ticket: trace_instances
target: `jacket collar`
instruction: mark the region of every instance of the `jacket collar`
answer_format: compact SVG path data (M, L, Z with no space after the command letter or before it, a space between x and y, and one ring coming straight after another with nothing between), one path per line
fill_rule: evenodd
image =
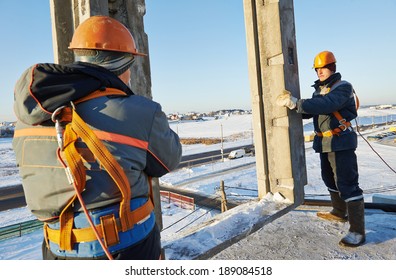
M317 80L316 80L312 86L313 87L316 89L318 89L320 87L327 86L325 87L330 87L336 83L337 81L341 80L341 74L337 72L337 73L332 74L330 77L323 81Z

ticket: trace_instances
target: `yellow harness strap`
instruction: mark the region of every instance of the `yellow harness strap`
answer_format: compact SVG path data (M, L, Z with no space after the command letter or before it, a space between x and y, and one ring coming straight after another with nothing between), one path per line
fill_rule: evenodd
M71 229L70 233L71 243L87 242L96 241L96 236L92 228L87 226L86 228L76 229ZM150 198L145 204L131 212L133 224L137 224L145 220L150 215L154 208L153 202ZM49 240L59 245L61 244L61 235L62 235L60 230L52 229L46 225L44 228L44 236L46 240ZM103 222L100 224L96 225L96 227L102 239L103 237L109 247L113 244L109 240L111 237L104 235L109 234L110 230L114 225L110 223ZM114 220L116 227L116 233L122 232L120 220L118 218Z
M72 251L72 245L73 245L71 241L73 225L74 218L74 214L70 207L69 207L75 199L76 195L71 199L71 200L68 205L64 208L59 218L60 228L60 236L59 245L61 249L70 251L71 249Z

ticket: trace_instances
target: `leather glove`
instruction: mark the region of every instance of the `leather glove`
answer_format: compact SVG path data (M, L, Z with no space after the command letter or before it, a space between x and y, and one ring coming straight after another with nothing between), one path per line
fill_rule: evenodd
M283 90L283 93L278 96L276 100L277 105L280 106L288 107L291 111L292 110L296 108L296 104L298 99L292 96L290 92L286 90Z

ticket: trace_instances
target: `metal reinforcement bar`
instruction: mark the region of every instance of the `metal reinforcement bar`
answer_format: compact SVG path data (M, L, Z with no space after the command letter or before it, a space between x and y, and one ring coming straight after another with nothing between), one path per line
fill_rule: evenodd
M0 228L0 241L6 239L15 237L19 237L23 235L34 231L42 228L44 223L38 220L31 220L29 221L28 221Z
M365 204L365 208L368 209L377 209L382 210L386 212L396 212L396 204L376 203L370 202L366 202ZM331 207L331 203L329 200L313 199L305 199L303 205L318 206L326 206Z

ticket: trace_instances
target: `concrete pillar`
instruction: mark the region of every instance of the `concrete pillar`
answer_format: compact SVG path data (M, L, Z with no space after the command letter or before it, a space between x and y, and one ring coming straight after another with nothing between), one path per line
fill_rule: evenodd
M138 51L149 55L148 37L144 30L144 23L143 19L146 12L145 0L135 0L131 1L119 0L111 0L109 3L109 15L118 20L128 27L134 38ZM131 69L132 90L136 94L144 96L151 99L152 98L151 85L151 76L149 56L145 57L137 57Z
M290 90L296 96L300 96L299 87L293 0L244 0L244 6L249 72L253 117L253 124L259 194L260 199L269 192L274 193L278 192L297 205L302 204L304 197L304 187L307 181L302 120L300 115L283 107L277 106L275 101L277 96L285 89Z
M74 57L72 52L68 48L70 42L73 34L70 30L74 30L73 19L73 11L72 7L71 0L50 0L50 8L52 23L52 36L53 42L54 62L60 64L68 64L74 62Z
M120 21L129 29L134 38L138 50L149 55L148 42L148 38L144 30L143 18L145 14L145 0L139 0L130 1L120 0L50 0L53 36L53 44L55 63L65 64L74 62L73 52L68 49L68 47L76 27L87 18L96 15L104 15L112 17ZM131 69L131 87L134 93L138 95L142 95L148 98L152 99L151 88L151 78L149 56L145 57L137 57ZM158 225L161 230L163 228L159 187L159 182L158 178L153 178L153 183L155 210Z

